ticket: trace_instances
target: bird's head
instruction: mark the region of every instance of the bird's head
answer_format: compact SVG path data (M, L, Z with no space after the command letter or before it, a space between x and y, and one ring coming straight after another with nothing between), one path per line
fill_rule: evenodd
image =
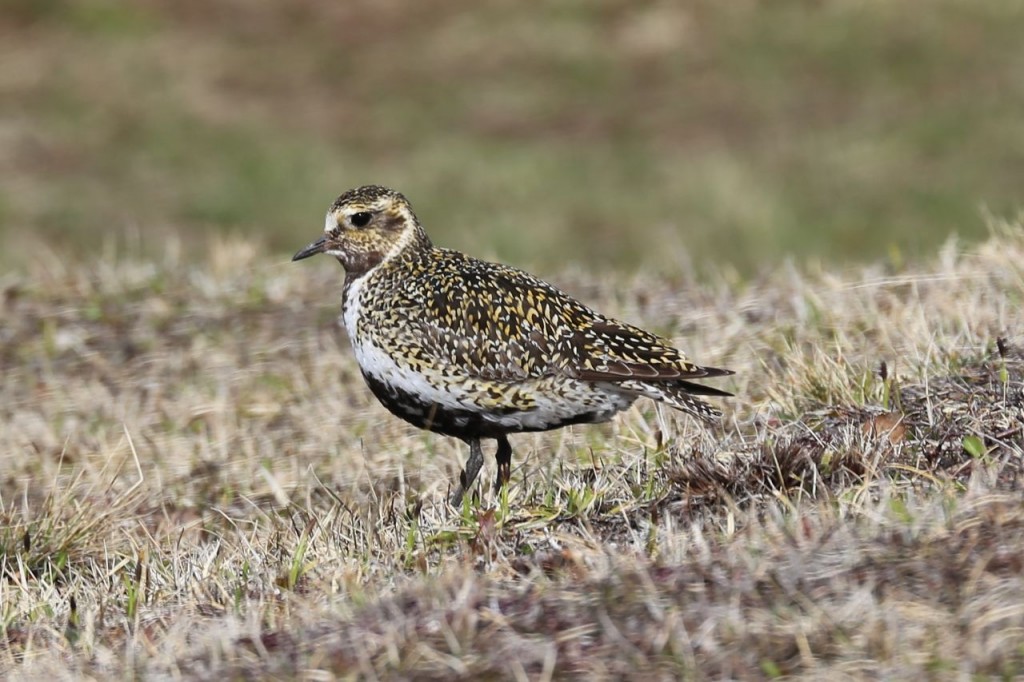
M359 276L410 248L430 248L430 243L406 199L401 193L381 186L369 185L347 191L337 198L327 212L323 236L295 254L291 260L296 261L321 253L335 256L342 264L349 275Z

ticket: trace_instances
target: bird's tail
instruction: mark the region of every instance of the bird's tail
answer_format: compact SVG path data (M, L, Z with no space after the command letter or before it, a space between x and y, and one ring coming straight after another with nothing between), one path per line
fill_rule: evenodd
M727 397L733 394L715 388L683 380L652 382L631 380L618 383L618 387L639 395L648 397L699 418L706 423L717 423L722 415L720 410L696 396L701 395Z

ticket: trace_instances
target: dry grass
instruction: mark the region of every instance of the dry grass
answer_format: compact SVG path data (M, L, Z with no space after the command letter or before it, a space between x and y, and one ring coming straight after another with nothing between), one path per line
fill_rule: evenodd
M12 678L190 677L199 679L377 677L432 679L590 675L639 678L796 676L813 678L1011 676L1024 674L1024 530L1021 465L1024 448L1024 229L1004 224L970 253L951 245L925 268L895 272L879 267L841 275L787 268L748 285L640 278L601 281L572 272L548 276L601 309L676 337L700 361L738 369L724 427L714 434L646 402L607 425L516 438L512 487L506 499L485 498L460 513L444 507L445 488L465 453L453 442L405 427L372 401L335 320L341 273L330 262L300 269L232 242L212 244L204 264L181 263L171 247L159 263L121 256L73 266L55 254L1 280L0 371L0 671Z

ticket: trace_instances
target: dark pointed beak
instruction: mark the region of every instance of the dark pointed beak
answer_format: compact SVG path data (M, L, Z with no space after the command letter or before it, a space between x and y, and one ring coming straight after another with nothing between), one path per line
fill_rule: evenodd
M298 261L323 252L326 247L327 237L323 236L299 251L293 256L292 261Z

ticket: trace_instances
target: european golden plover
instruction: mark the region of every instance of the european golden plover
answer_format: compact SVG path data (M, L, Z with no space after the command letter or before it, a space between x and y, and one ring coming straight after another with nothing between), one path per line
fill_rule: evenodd
M374 395L390 412L418 427L467 441L471 455L449 500L457 507L483 465L481 439L496 439L497 491L510 479L512 451L507 434L554 429L572 424L605 422L643 395L708 421L716 420L720 411L695 396L730 396L728 392L695 383L691 380L733 374L730 370L694 365L669 342L640 328L603 316L550 285L518 269L475 259L456 251L434 247L403 194L380 186L366 186L344 192L327 211L323 236L294 255L293 262L324 252L337 258L346 271L342 299L343 321L363 376Z

